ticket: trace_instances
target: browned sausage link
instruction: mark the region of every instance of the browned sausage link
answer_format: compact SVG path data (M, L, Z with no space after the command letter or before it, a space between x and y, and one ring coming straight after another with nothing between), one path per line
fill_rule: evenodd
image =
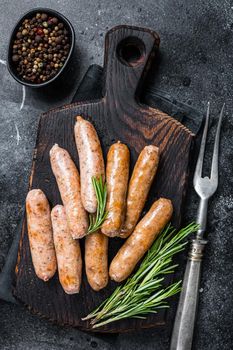
M88 227L88 219L87 214L83 206L81 201L80 184L80 179L78 171L68 152L64 149L55 144L50 151L50 156L51 166L56 179L63 203L66 211L67 219L71 234L74 239L81 238L86 235Z
M87 278L89 283L93 290L98 291L104 288L108 283L108 238L99 231L86 235L85 242L85 265Z
M97 201L94 189L92 183L92 177L98 178L102 175L103 182L105 180L104 171L104 163L102 151L100 143L98 136L94 127L91 123L84 119L80 116L78 116L74 131L75 131L75 139L78 152L79 156L80 167L81 185L81 192L82 202L85 209L90 213L95 213L97 209Z
M125 214L126 200L127 189L129 173L129 166L130 154L127 146L119 142L112 145L109 150L107 157L106 176L107 187L107 191L108 195L106 208L108 215L106 219L101 228L102 233L106 235L111 237L119 235L124 219Z
M138 221L146 201L151 185L157 170L159 159L159 150L157 146L149 145L144 148L141 152L135 165L129 184L127 199L127 203L126 214L125 222L121 231L120 236L123 238L127 238L133 231Z
M56 258L53 240L52 227L50 213L50 207L47 199L44 193L39 189L34 189L29 192L26 199L26 203L27 223L29 240L32 260L36 275L42 280L47 281L52 278L56 271L57 267Z
M143 256L150 247L158 234L165 226L170 220L172 215L173 209L171 201L167 199L161 198L153 203L149 211L138 224L130 237L126 241L120 249L117 254L112 261L110 267L110 272L109 272L111 279L117 282L120 282L124 280L131 274L135 267L138 262Z
M57 205L52 209L51 216L52 221L54 242L57 260L59 277L60 282L64 290L68 294L74 294L79 292L81 283L82 266L82 262L80 246L78 240L74 240L71 236L67 221L65 209L62 205Z

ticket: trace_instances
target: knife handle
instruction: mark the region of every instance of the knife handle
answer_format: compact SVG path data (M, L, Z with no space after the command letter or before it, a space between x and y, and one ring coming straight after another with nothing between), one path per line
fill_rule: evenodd
M170 350L191 350L192 346L192 342L195 322L197 310L200 279L201 268L201 264L203 255L204 248L207 242L206 240L193 239L191 244L191 248L189 253L181 292L177 311L172 335L171 342Z
M24 215L23 215L20 222L19 226L18 226L15 234L4 265L1 272L0 273L0 300L4 300L8 302L15 303L17 303L16 299L14 298L12 288L13 290L13 286L15 279L15 268L17 260L19 244L21 236L22 227L24 222Z

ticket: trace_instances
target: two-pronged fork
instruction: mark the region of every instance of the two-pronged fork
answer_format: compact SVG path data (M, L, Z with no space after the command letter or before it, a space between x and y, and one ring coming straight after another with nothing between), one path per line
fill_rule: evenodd
M209 198L214 194L218 186L218 167L219 145L221 124L224 110L224 104L223 106L220 115L216 133L213 155L212 160L211 173L210 177L202 177L202 172L205 149L209 121L210 103L208 103L207 113L200 150L196 166L193 183L196 192L200 198L200 202L196 221L199 225L199 229L197 233L196 238L192 240L191 247L189 253L178 307L175 320L171 341L170 350L190 350L192 347L192 343L195 320L197 311L201 266L201 264L204 248L207 242L203 237L206 227L208 203Z

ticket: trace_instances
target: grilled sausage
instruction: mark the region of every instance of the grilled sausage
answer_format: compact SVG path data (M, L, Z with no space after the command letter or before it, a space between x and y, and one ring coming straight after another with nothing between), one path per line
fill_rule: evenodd
M104 288L108 283L108 238L99 231L90 234L86 236L85 241L85 265L87 278L89 283L93 290L98 291Z
M90 213L95 213L97 209L97 201L94 189L92 183L92 177L99 178L101 175L104 182L105 178L104 173L104 163L102 151L100 143L98 136L94 127L91 123L79 116L78 115L74 130L75 132L75 139L78 152L79 156L80 167L81 185L81 196L83 205L86 210Z
M108 152L107 159L106 173L107 193L108 193L106 209L108 213L108 215L101 228L102 233L106 235L111 237L119 235L124 219L125 214L126 200L127 189L129 173L129 165L130 155L129 150L127 146L119 142L117 142L111 146Z
M60 205L56 205L52 210L51 215L53 231L53 235L56 254L57 259L59 279L62 286L64 290L67 294L74 294L79 292L81 283L82 265L81 251L80 248L79 241L72 238L68 225L64 206Z
M151 185L157 170L159 159L159 150L156 146L151 145L144 147L139 156L134 168L129 184L127 199L126 215L125 222L121 231L120 236L123 238L127 238L133 231L138 221L146 201Z
M154 202L149 211L137 225L133 233L126 241L120 249L114 258L111 263L109 272L111 279L117 282L120 282L124 280L131 274L139 260L140 260L152 244L156 237L165 226L170 220L172 215L173 209L171 201L167 199L161 198Z
M53 240L52 227L50 213L50 207L47 199L44 193L39 189L34 189L29 192L26 198L26 202L27 224L30 247L33 265L37 276L44 281L47 281L52 278L56 271L57 267L56 257L55 252Z
M71 234L74 239L81 238L86 235L88 227L88 218L84 208L81 201L80 184L80 179L78 171L68 152L64 149L55 144L50 151L50 156L51 166L56 179L61 196L63 204L65 208L67 219Z

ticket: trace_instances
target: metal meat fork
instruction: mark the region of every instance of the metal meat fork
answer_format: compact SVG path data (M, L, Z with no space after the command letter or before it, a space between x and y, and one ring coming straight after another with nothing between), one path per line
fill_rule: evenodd
M199 225L199 229L196 236L192 241L188 257L179 303L177 311L172 336L170 350L190 350L192 347L192 343L195 320L197 311L201 264L205 245L208 242L203 237L206 227L207 218L208 200L215 192L218 186L218 166L219 148L220 132L224 108L224 104L220 114L215 140L211 169L211 173L210 177L202 177L202 172L205 148L208 129L209 119L210 103L208 103L206 119L201 144L200 150L196 166L193 183L196 192L200 198L200 202L196 221Z

